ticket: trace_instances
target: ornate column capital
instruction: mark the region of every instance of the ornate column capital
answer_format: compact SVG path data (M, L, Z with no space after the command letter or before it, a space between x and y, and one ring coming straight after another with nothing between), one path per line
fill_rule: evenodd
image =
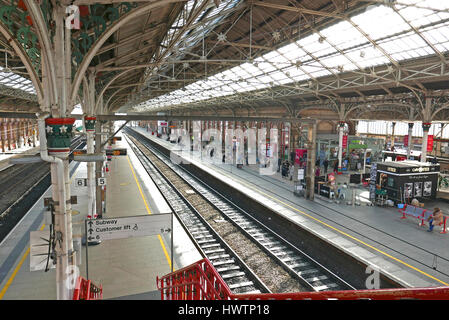
M422 125L423 130L425 131L429 131L430 127L431 127L431 123L429 122L423 122Z
M84 119L85 124L86 132L95 132L95 129L96 117L87 117L87 115Z
M46 130L47 146L49 155L54 156L61 158L65 158L69 155L70 151L70 147L73 136L73 126L76 119L74 118L45 118Z

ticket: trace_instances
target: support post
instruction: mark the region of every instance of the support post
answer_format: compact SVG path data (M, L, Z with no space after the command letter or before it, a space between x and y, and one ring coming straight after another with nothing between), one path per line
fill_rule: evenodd
M344 121L339 121L338 124L339 143L338 154L338 170L337 174L342 174L342 163L343 145L343 135L345 123Z
M426 162L427 154L428 135L431 125L431 123L429 122L424 122L422 123L423 133L422 143L421 154L421 162Z
M307 166L306 189L306 198L310 200L314 200L314 196L315 190L314 191L315 179L315 173L316 151L316 134L317 124L313 123L308 126L308 130L307 135L308 133L307 152Z
M392 129L391 144L391 148L393 148L395 144L395 128L396 122L392 122Z
M2 151L4 154L5 150L5 135L6 133L5 124L6 123L2 122L0 124L0 136L2 148Z
M102 218L103 211L102 202L102 187L100 186L96 186L95 198L96 202L96 211L98 218ZM102 126L100 122L101 121L96 121L95 126L95 130L96 134L95 139L95 153L101 153L101 134L100 136ZM102 173L103 161L99 161L95 162L95 180L98 181L98 179L102 177Z
M408 139L407 156L407 160L411 159L410 158L412 147L412 137L414 124L415 123L411 122L409 123L408 124Z

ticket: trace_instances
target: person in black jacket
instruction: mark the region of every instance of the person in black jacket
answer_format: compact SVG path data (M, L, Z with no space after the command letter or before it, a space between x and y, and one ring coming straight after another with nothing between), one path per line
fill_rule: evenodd
M326 176L328 168L328 164L329 164L327 159L324 159L323 163L324 173Z

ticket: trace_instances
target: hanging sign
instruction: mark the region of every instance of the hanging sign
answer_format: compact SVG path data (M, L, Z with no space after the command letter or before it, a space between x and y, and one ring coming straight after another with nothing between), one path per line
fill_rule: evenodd
M307 152L307 149L296 149L295 152L295 162L296 164L300 164L301 160Z
M431 152L433 149L434 136L432 135L428 135L427 140L427 152Z
M348 135L343 135L342 140L342 148L347 148L348 139Z
M403 141L404 147L408 147L409 136L407 135L405 135L404 138L404 143Z

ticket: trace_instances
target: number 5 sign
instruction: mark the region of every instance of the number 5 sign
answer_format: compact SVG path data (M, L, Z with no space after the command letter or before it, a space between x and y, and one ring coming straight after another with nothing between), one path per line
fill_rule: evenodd
M98 186L102 186L106 185L106 178L98 178Z

